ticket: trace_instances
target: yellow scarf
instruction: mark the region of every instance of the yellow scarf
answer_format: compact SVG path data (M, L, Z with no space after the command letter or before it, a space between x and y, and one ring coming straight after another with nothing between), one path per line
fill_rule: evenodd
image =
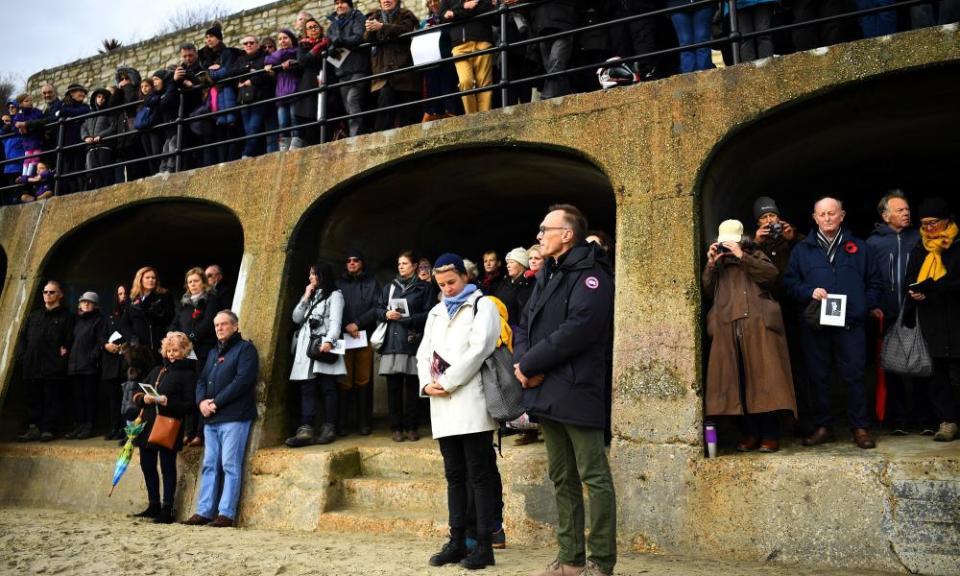
M925 229L921 228L921 239L924 247L928 252L918 275L917 282L921 282L931 277L935 282L947 274L942 261L941 253L952 245L959 231L956 223L952 222L944 230L938 233L930 234Z
M504 344L506 344L510 352L513 353L512 342L512 329L507 321L508 313L506 306L500 299L492 296L487 296L496 306L498 310L500 319L500 337L497 343L498 348Z

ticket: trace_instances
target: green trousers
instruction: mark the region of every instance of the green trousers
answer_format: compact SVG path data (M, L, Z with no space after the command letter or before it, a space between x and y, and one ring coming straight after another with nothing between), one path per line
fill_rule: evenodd
M549 476L554 485L558 513L557 536L559 551L557 559L564 564L582 566L588 558L606 573L612 574L616 561L616 503L614 486L605 449L603 430L561 423L540 417L539 421L548 454ZM589 535L585 541L585 512L582 485L586 485L589 502ZM590 549L587 556L585 548Z

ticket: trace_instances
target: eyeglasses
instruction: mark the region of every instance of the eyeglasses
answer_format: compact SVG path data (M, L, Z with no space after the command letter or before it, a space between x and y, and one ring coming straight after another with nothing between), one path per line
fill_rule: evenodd
M937 218L935 219L925 219L921 221L920 225L925 228L934 228L938 226L944 220Z
M59 293L58 291L54 290L44 290L41 292L45 295L55 295Z
M351 262L361 262L361 259L356 257L350 257L346 259L346 262L350 263Z
M316 25L307 25L305 28L308 30L317 30L321 29L320 26Z
M245 45L255 45L256 43L256 41L244 41L240 44Z
M542 236L547 232L553 230L569 230L569 227L557 226L552 227L544 226L540 226L538 230L538 236Z

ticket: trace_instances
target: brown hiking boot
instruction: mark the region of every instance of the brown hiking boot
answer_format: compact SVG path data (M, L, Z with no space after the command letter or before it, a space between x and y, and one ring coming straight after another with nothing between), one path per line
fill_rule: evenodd
M233 519L222 515L218 515L213 521L207 524L207 527L219 528L228 527L233 527L234 523Z
M948 442L952 441L957 437L958 431L958 424L951 422L941 422L937 433L934 435L933 440L939 442Z
M183 525L196 526L206 525L213 521L209 518L205 517L198 514L194 514L188 519L182 522Z
M612 576L612 571L608 572L603 571L598 565L591 561L588 561L585 568L581 574L581 576Z
M586 568L578 566L563 564L558 560L554 560L544 569L530 573L530 576L580 576Z

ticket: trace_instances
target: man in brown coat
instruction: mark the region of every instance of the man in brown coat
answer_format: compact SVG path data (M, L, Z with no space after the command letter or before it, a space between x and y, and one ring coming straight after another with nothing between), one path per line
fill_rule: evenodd
M370 12L366 18L364 40L376 44L372 51L372 67L374 75L413 66L409 38L397 39L402 35L416 30L420 23L411 11L400 6L400 0L380 0L381 9ZM416 72L406 72L371 81L371 92L378 92L378 108L419 100L420 86L420 74ZM375 131L390 129L415 123L420 117L420 106L407 106L403 108L376 113Z
M778 275L777 268L758 246L743 243L743 225L737 220L727 220L720 225L718 240L707 251L707 264L702 275L704 293L713 298L713 305L707 316L707 330L712 339L707 373L706 394L706 414L711 415L742 415L740 422L743 436L736 447L741 451L775 452L779 447L778 410L797 412L788 352L780 306L769 293Z

